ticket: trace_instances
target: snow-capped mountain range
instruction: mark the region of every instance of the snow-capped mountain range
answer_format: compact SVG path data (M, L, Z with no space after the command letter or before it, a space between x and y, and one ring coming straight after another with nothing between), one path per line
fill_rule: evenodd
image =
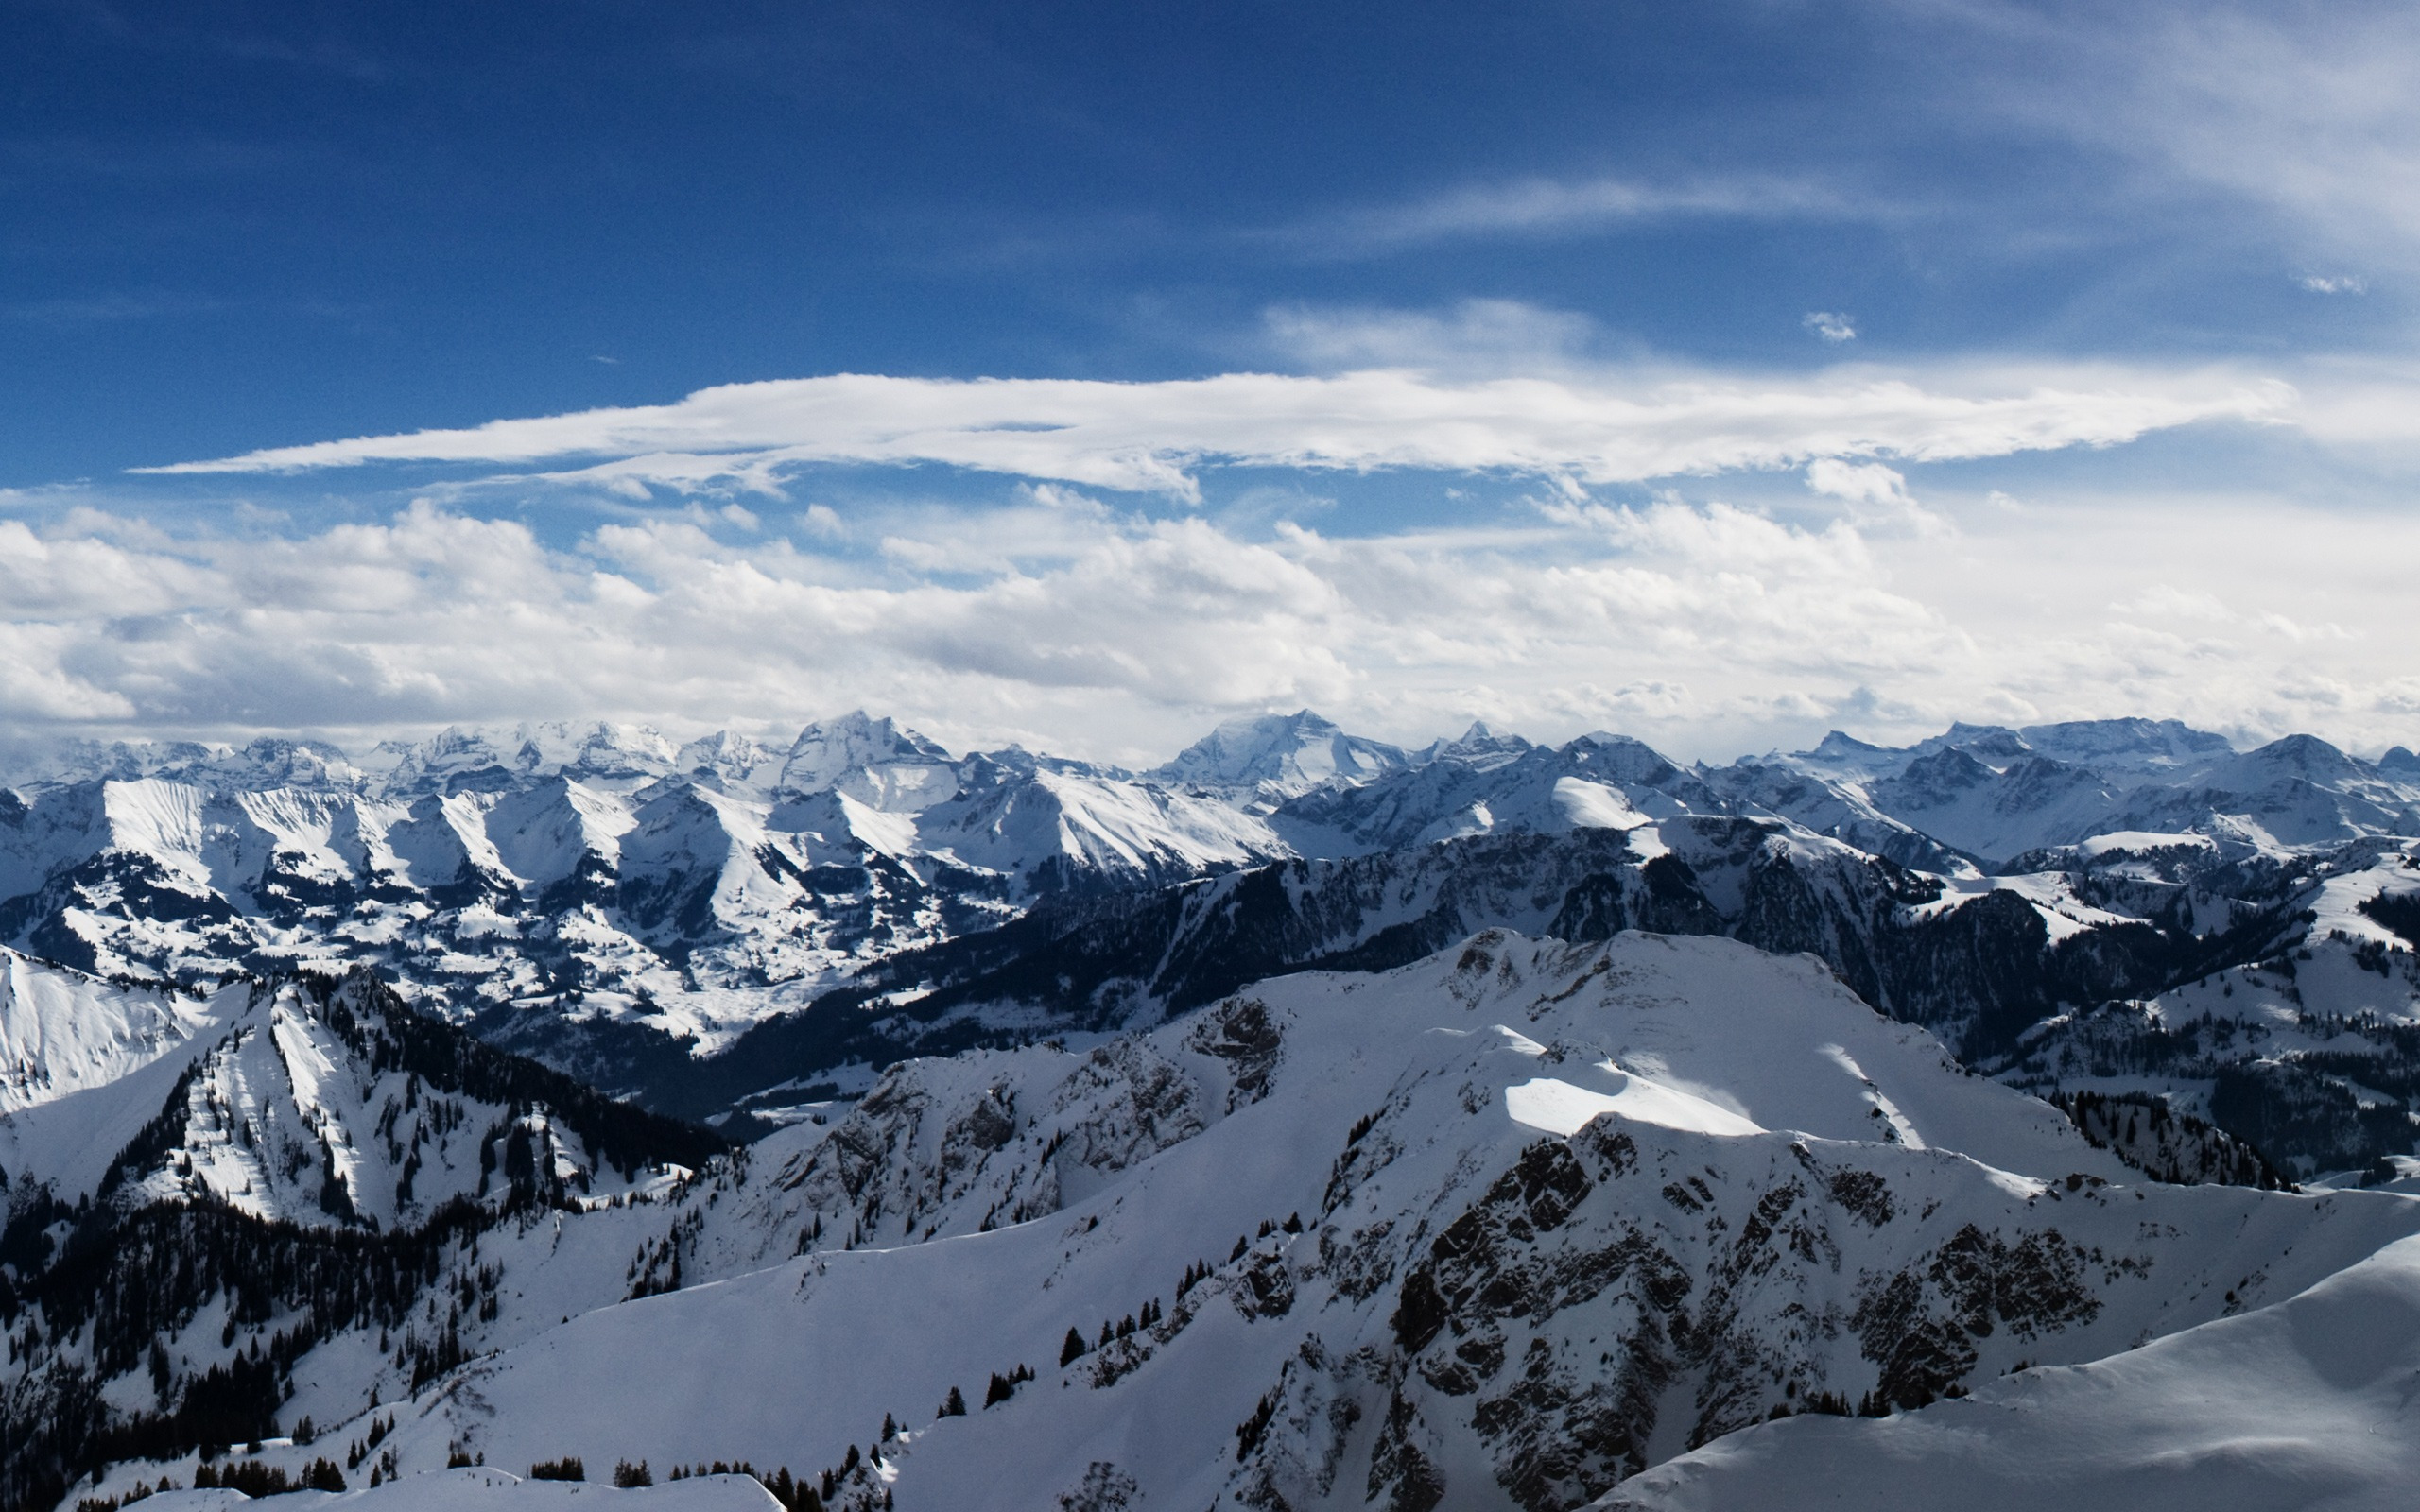
M610 728L453 733L354 758L323 746L84 748L17 761L0 838L0 1507L95 1512L237 1454L249 1485L342 1476L442 1488L450 1505L520 1505L513 1472L546 1461L752 1467L786 1507L1520 1507L1730 1504L1823 1481L1879 1501L1967 1477L2028 1486L2045 1423L2113 1390L2147 1456L2211 1441L2176 1395L2238 1349L2306 1372L2357 1409L2381 1390L2365 1336L2304 1321L2404 1283L2400 1243L2420 1233L2420 762L2363 762L2301 738L2245 752L2174 724L1970 729L1893 752L1835 736L1810 752L1686 767L1614 734L1542 747L1483 730L1412 751L1355 738L1307 713L1232 726L1150 774L1004 751L958 756L888 721L851 715L775 748L728 734L682 746ZM2420 1451L2413 1432L2343 1483L2356 1505ZM2060 1494L2127 1505L2118 1469ZM2273 1399L2255 1381L2221 1394L2247 1423Z
M1309 713L1230 723L1154 773L1132 774L1011 749L956 757L921 736L863 713L807 728L783 751L728 732L677 746L644 730L604 726L454 731L353 758L326 745L264 739L239 750L189 746L74 746L0 762L0 923L17 945L100 972L197 981L234 966L368 961L392 968L415 994L460 1010L544 1004L636 1016L711 1041L875 955L997 922L1042 898L1183 880L1286 857L1339 858L1475 834L1625 827L1684 814L1780 818L1910 866L1947 872L2128 833L2197 834L2231 854L2303 854L2363 837L2420 831L2420 761L2400 747L2370 765L2304 736L2238 754L2218 736L2135 720L2011 730L1967 728L1896 752L1835 736L1805 754L1685 769L1634 741L1601 734L1546 748L1483 729L1413 752L1348 735Z
M2149 1046L2187 1075L2196 1108L2264 1107L2269 1146L2308 1172L2405 1149L2377 1110L2410 1098L2409 1057L2362 1017L2411 1013L2409 844L2420 828L2420 761L2400 747L2370 764L2302 736L2238 753L2221 736L2144 720L1951 731L1899 750L1833 735L1808 752L1685 767L1615 734L1542 747L1480 728L1413 751L1353 736L1306 713L1230 723L1156 771L1137 774L1011 749L959 756L862 713L807 728L784 748L726 732L682 745L619 726L456 731L353 757L322 744L75 747L10 754L0 797L0 938L31 954L120 980L211 985L229 973L373 967L416 1004L587 1079L690 1116L763 1113L856 1091L898 1055L1139 1026L1266 972L1310 965L1394 966L1478 928L1506 926L1590 939L1625 926L1717 935L1820 954L1880 1007L1943 1034L1971 1059L2048 1091L2075 1082L2141 1091ZM2250 1053L2254 1037L2179 1057L2161 1026L2207 991L2235 1006L2233 971L2292 1012L2334 1017L2286 1056ZM2353 1052L2379 1075L2297 1071ZM2348 965L2281 979L2309 951Z

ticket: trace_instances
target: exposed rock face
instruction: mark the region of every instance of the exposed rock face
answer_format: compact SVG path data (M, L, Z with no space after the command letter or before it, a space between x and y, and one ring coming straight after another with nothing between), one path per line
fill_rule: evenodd
M864 971L856 988L747 1035L725 1059L698 1068L695 1102L675 1078L663 1083L666 1105L703 1112L754 1085L827 1074L830 1066L981 1041L985 1022L1082 1032L1142 1023L1215 999L1255 978L1301 968L1382 970L1495 924L1590 942L1631 928L1734 937L1768 951L1814 954L1871 1005L1936 1032L1970 1062L2041 1091L2154 1072L2171 1082L2179 1113L2214 1123L2259 1155L2144 1168L2256 1181L2259 1158L2306 1176L2407 1153L2420 1130L2420 1041L2396 1023L2420 1009L2420 959L2380 917L2420 892L2404 850L2366 841L2325 861L2226 860L2215 847L2142 843L2067 857L2072 868L2000 879L1927 875L1774 821L1684 816L1645 828L1478 836L1339 861L1288 861L1165 891L1038 910L996 931L904 954ZM2160 1002L2158 1013L2098 1008L2115 1002ZM885 1010L880 994L912 988ZM2320 967L2297 973L2307 951Z

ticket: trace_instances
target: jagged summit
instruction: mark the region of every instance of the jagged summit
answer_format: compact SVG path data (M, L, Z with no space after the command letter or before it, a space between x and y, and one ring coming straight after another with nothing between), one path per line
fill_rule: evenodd
M1396 746L1345 733L1338 725L1306 709L1292 714L1241 717L1228 721L1150 775L1190 791L1265 808L1323 785L1364 782L1411 765L1411 759Z
M605 723L540 722L501 729L452 727L422 742L382 744L372 754L372 765L384 772L375 788L381 796L396 799L505 790L519 783L558 777L624 791L675 771L681 748L664 735L645 727Z
M2175 719L2118 718L2029 726L2019 731L2030 747L2046 756L2073 764L2092 765L2110 771L2183 772L2233 754L2234 746L2224 735L2194 729Z
M1411 764L1423 765L1441 761L1454 762L1481 770L1510 763L1532 748L1532 743L1518 735L1499 735L1482 721L1475 721L1462 735L1452 741L1440 740L1411 754Z
M947 799L958 791L951 755L942 747L888 718L873 719L861 709L829 722L805 726L791 747L777 780L778 792L803 796L841 790L867 806L887 811L909 812Z

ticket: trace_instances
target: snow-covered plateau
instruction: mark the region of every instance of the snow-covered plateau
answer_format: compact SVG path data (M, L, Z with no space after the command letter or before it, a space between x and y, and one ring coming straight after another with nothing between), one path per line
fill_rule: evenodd
M2249 751L2171 722L1974 729L1893 751L1835 735L1809 752L1685 767L1613 734L1546 747L1484 730L1416 749L1354 737L1307 713L1236 723L1146 774L1007 750L957 756L889 721L853 714L772 747L728 733L682 746L619 727L456 732L356 757L318 743L20 749L0 766L0 1509L221 1506L249 1493L430 1506L982 1508L1744 1506L1921 1502L1954 1485L1984 1505L2388 1505L2420 1450L2405 1314L2420 1318L2420 758L2359 759L2301 736Z

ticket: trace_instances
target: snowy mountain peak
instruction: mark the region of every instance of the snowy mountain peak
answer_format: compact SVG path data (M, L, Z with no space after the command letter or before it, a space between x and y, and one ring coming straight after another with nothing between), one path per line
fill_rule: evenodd
M1515 760L1533 747L1532 743L1517 735L1499 735L1482 721L1475 721L1462 735L1451 741L1440 740L1411 754L1412 765L1423 765L1438 762L1451 762L1480 770L1489 770Z
M1956 721L1945 734L1919 743L1918 749L1932 751L1956 749L1989 765L2004 765L2032 753L2032 748L2017 731L1998 726L1978 726Z
M2332 745L2312 735L2289 735L2237 756L2214 774L2220 781L2294 779L2332 786L2367 776L2361 765Z
M1345 733L1339 726L1307 709L1289 715L1247 716L1231 719L1150 775L1192 791L1242 803L1268 806L1325 784L1358 784L1410 765L1406 753L1398 747Z
M763 785L767 779L777 776L785 752L746 735L726 730L684 743L676 754L677 776L730 788L750 788Z
M1829 731L1814 747L1785 758L1813 769L1848 775L1866 775L1888 769L1900 758L1901 753L1858 739L1838 730Z
M959 790L950 754L937 744L885 718L873 719L862 709L830 721L807 725L792 744L776 784L779 792L803 796L837 790L868 806L882 811L911 813L952 797Z
M2169 774L2203 765L2233 754L2233 745L2222 735L2194 729L2176 719L2156 720L2130 717L2027 726L2021 732L2030 747L2047 756L2113 773Z
M504 727L451 727L422 742L382 744L372 757L386 767L381 791L401 798L504 790L523 782L559 776L574 778L626 791L674 771L679 748L663 735L648 728L601 722L583 724L555 721Z

